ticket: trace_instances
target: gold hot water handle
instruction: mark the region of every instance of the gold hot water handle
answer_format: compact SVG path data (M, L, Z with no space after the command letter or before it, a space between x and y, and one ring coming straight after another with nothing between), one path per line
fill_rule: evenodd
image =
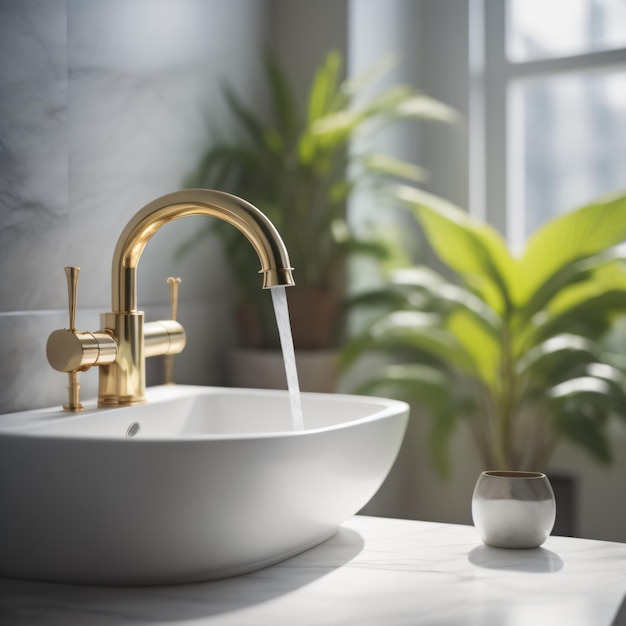
M75 323L77 303L77 290L79 267L65 267L68 292L69 328L56 330L51 333L48 339L46 351L49 363L57 371L68 373L68 402L62 406L65 410L76 412L84 410L80 400L78 377L78 371L85 371L94 365L108 364L115 361L117 353L117 345L112 336L103 331L92 333L77 330Z

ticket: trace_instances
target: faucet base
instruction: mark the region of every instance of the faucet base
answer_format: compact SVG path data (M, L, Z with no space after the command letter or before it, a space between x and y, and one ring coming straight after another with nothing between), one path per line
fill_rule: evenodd
M101 322L106 332L115 337L118 345L117 356L115 362L99 367L99 377L98 406L102 407L125 406L145 403L144 342L143 338L144 326L144 315L142 311L131 313L106 313L101 316Z
M141 398L129 397L113 398L106 398L99 400L97 404L98 408L109 408L130 406L141 405L146 403L146 397Z
M173 320L166 320L144 323L144 313L139 311L132 313L107 313L101 316L101 321L106 332L116 338L118 345L115 361L101 366L99 370L99 383L98 406L103 408L107 407L130 406L145 403L145 357L178 354L184 349L186 341L185 331L179 323Z

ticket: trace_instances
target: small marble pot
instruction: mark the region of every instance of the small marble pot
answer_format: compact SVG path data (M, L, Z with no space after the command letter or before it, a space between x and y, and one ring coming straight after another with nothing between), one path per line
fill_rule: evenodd
M553 528L556 517L556 507L554 494L547 475L537 472L501 471L484 471L478 478L472 498L472 515L474 524L483 542L490 546L502 548L534 548L540 546L546 540Z

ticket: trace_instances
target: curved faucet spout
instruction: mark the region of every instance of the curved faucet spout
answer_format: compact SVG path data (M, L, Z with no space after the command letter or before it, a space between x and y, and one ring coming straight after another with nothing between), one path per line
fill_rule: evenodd
M259 256L263 278L263 288L281 285L289 286L294 284L287 250L277 230L265 215L251 204L240 198L224 192L205 189L188 189L163 196L149 203L132 218L121 234L114 253L112 268L112 312L137 312L137 297L136 270L139 259L149 239L166 223L185 216L204 215L218 218L238 228L247 238Z
M204 215L218 218L238 228L247 238L259 256L264 288L294 284L288 253L278 232L264 214L248 202L227 193L203 189L190 189L162 196L144 207L130 221L122 232L114 252L112 268L112 311L101 316L104 332L116 341L115 361L102 364L99 370L98 405L102 407L139 404L145 401L145 357L176 354L183 349L185 342L185 331L177 321L143 323L143 313L137 309L137 264L148 241L161 227L173 220L192 215ZM151 339L149 348L145 340L149 333Z

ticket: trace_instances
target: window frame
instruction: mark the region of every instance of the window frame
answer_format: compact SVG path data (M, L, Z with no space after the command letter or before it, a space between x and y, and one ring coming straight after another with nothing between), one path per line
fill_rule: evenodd
M469 113L470 134L469 157L470 186L469 195L470 212L487 220L502 232L513 249L518 249L523 242L525 230L525 218L523 208L523 152L515 149L516 142L510 139L522 130L513 126L515 115L510 114L514 106L513 89L520 79L526 79L575 73L626 69L626 47L607 50L601 50L565 56L523 61L510 61L507 57L506 41L507 27L507 0L469 0L469 70L470 74Z

